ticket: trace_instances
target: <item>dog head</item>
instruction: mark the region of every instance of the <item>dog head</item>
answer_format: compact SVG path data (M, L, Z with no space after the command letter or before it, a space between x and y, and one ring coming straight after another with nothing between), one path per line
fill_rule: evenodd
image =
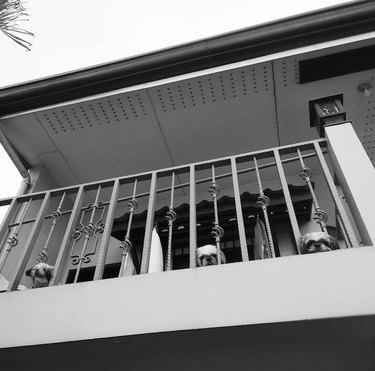
M48 286L51 279L54 271L54 267L49 265L45 263L39 263L34 266L33 267L26 270L25 275L31 277L31 278L33 282L32 288L48 287L46 286Z
M217 249L215 246L211 245L206 245L201 247L197 248L196 252L196 256L197 266L202 267L200 266L218 265ZM225 264L226 263L226 259L224 253L220 250L221 264Z
M312 232L300 237L299 243L299 247L302 254L331 251L332 250L336 250L340 248L335 238L331 236L324 232Z

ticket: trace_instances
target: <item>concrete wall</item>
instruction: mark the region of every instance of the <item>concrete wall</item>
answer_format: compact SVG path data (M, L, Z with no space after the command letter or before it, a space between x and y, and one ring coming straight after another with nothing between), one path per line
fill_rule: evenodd
M8 347L120 336L180 330L233 326L264 323L369 315L375 313L375 272L374 268L375 252L372 246L303 256L292 256L274 259L159 273L53 287L0 294L0 315L2 319L0 347Z

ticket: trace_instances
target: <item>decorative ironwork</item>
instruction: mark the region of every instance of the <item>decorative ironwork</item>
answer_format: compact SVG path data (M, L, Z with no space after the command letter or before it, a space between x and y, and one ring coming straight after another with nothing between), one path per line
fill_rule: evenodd
M6 242L7 246L1 259L0 264L0 273L1 273L8 257L13 248L18 245L19 239L18 241L18 236L20 232L22 226L25 220L26 215L28 211L32 201L32 199L29 199L23 210L19 221L17 226L14 231L11 237L8 238Z
M215 177L215 168L213 164L212 167L212 183L209 189L209 193L211 194L213 200L214 212L214 220L212 229L211 234L214 237L217 251L217 255L218 259L217 259L219 266L221 263L221 259L220 240L223 236L224 234L224 229L220 226L219 222L218 211L217 201L217 197L220 193L220 187L216 184Z
M61 210L64 200L65 200L66 192L64 192L61 199L59 204L57 210L52 213L52 220L53 218L51 225L46 241L41 251L41 252L38 253L36 258L37 262L42 262L47 263L48 259L48 253L47 255L48 247L49 243L56 225L60 220L61 222L62 215Z
M136 198L137 178L134 182L133 194L131 199L128 203L129 211L130 211L126 234L123 241L121 242L120 247L122 250L121 265L119 273L119 277L123 277L125 269L127 267L129 259L129 255L132 248L132 244L130 240L130 234L131 228L134 212L138 207L138 202Z
M313 219L321 226L322 231L327 232L326 223L328 219L328 215L324 210L320 208L311 182L312 170L305 165L301 152L298 147L297 150L300 161L302 168L299 175L303 179L304 179L308 187L309 191L311 195L314 208L314 214Z
M73 265L78 265L74 280L74 283L76 283L78 279L82 264L88 264L91 260L90 256L95 255L98 243L98 234L104 232L104 226L103 219L106 208L103 201L99 201L99 196L101 189L100 185L96 194L95 202L89 204L83 209L80 220L79 224L73 232L72 237L74 240L72 247L71 257ZM84 240L80 255L73 255L74 250L78 242L83 235ZM86 252L89 241L91 237L95 238L94 247L91 252ZM83 223L85 214L91 212L90 218L88 224L84 225ZM101 210L100 219L95 223L94 222L95 215L97 210Z
M256 175L258 186L259 191L259 195L258 199L256 203L257 207L261 208L263 213L265 227L270 250L272 258L276 257L271 231L267 208L269 207L270 201L269 197L264 194L262 185L260 175L259 169L256 157L253 157Z
M170 201L169 210L166 214L166 218L168 221L168 242L167 251L166 266L166 270L168 271L172 269L172 234L173 224L177 217L177 215L173 208L174 195L175 187L175 174L173 171L172 176L171 190Z

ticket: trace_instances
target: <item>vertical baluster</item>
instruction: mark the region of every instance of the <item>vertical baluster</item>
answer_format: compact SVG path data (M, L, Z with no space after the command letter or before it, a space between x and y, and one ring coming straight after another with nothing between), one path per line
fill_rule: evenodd
M292 228L294 238L298 254L300 254L299 245L300 232L291 197L287 181L283 167L279 151L276 149L274 149L274 155L282 187L289 217Z
M116 179L113 186L110 202L106 218L104 225L104 230L99 249L98 253L97 264L95 270L94 276L94 280L102 279L103 275L108 246L111 235L111 232L113 224L113 220L117 204L117 202L120 185L119 179Z
M18 286L25 271L27 263L31 255L35 242L42 227L44 219L44 216L49 205L50 204L51 196L50 192L47 192L44 197L42 204L38 212L34 223L24 247L19 260L15 268L15 272L9 284L7 291L11 291L16 290Z
M264 194L262 185L258 166L256 157L253 158L255 167L256 175L259 191L259 195L257 203L257 207L261 207L263 213L265 224L268 241L270 249L271 255L273 258L276 257L272 236L267 209L268 206L270 201L268 197Z
M302 168L300 172L300 176L304 179L309 189L312 198L314 210L314 215L313 219L320 225L322 231L327 233L326 223L328 219L327 213L323 210L320 207L313 189L311 181L312 170L308 167L305 164L299 148L297 150L300 161Z
M0 227L0 253L3 249L1 248L4 244L5 239L7 238L10 230L9 226L16 216L18 211L18 207L20 204L19 199L15 198L13 198L7 210ZM1 269L0 272L1 274Z
M237 169L236 159L232 156L231 161L232 177L234 193L236 209L237 223L238 228L239 232L240 245L241 247L242 261L249 261L247 246L245 230L243 218L242 208L240 195L239 182L238 178Z
M7 239L4 253L1 255L0 268L0 273L1 273L8 257L13 248L18 245L18 236L21 229L27 213L32 202L31 197L26 204L22 211L19 219L18 224L13 233L12 236ZM12 216L16 214L16 204L19 204L19 202L12 202L12 210L8 210L13 212L7 214L6 220L3 224L4 228L8 226L11 222Z
M221 259L220 240L222 236L223 238L224 232L223 228L219 225L218 209L217 204L217 197L220 193L220 187L216 184L215 175L215 168L213 164L212 167L212 184L209 189L209 191L211 195L213 200L214 212L214 223L213 221L214 226L212 229L211 235L214 237L215 241L216 249L217 249L218 265L222 264L221 263Z
M167 213L166 218L168 221L168 243L167 250L166 269L167 271L172 270L172 240L173 226L173 222L176 220L177 216L173 208L174 196L175 178L175 174L173 171L172 175L171 192L169 209Z
M315 151L317 155L327 183L332 197L336 206L337 210L342 222L343 226L342 230L345 238L346 236L346 241L347 245L351 247L355 246L359 246L359 241L358 241L351 225L348 217L346 213L340 197L333 180L321 149L319 143L315 141L314 145Z
M134 182L133 194L131 199L128 204L129 210L129 218L127 226L126 234L124 239L121 243L120 248L123 250L122 254L120 271L119 272L119 277L123 277L126 273L126 267L128 267L131 249L132 249L132 244L130 240L130 235L132 223L134 212L138 207L138 202L136 198L137 180L136 178Z
M101 190L101 185L99 185L96 195L95 200L93 204L89 204L87 211L91 211L91 213L88 225L84 226L83 223L82 224L85 211L82 212L80 224L73 233L73 237L75 240L72 247L72 251L71 256L73 265L77 265L77 268L73 283L77 283L82 265L84 263L89 263L91 260L89 256L95 254L98 240L96 233L102 233L104 230L104 224L102 221L104 214L105 209L102 202L99 202L99 197ZM73 255L73 251L76 243L81 237L84 233L84 240L82 249L80 255ZM88 253L86 251L88 246L89 240L93 235L96 239L94 249L93 251ZM94 224L94 219L97 209L103 209L102 214L99 220Z
M157 173L153 171L152 175L150 189L148 208L146 223L143 250L141 266L141 274L149 273L148 272L150 256L150 252L152 236L152 231L154 227L154 217L156 198L157 177Z
M61 199L57 209L52 214L52 221L51 225L50 230L46 239L46 241L40 253L37 254L37 259L36 257L37 262L42 262L47 263L48 259L48 253L47 255L48 247L48 246L54 230L57 224L61 219L62 213L61 215L61 210L64 200L65 200L66 192L64 192Z
M190 268L196 268L196 260L197 238L197 232L196 227L197 229L196 223L197 225L196 216L196 185L195 166L190 164L190 183L189 190L190 194L189 199L189 235L190 257Z
M355 247L350 245L350 239L346 230L344 224L340 215L337 215L337 222L340 229L343 235L344 241L346 245L346 248Z
M64 234L58 255L55 264L54 275L50 282L50 287L56 283L54 282L60 283L64 272L64 264L67 260L68 253L69 249L68 248L71 241L71 238L74 228L77 224L80 214L84 199L84 188L82 185L78 190L69 220Z

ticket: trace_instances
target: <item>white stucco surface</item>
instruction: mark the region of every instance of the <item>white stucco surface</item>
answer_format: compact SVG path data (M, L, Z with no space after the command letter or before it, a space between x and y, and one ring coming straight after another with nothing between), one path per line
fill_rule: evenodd
M1 328L0 347L10 347L159 332L288 321L368 315L375 314L375 272L374 268L375 252L373 246L304 256L292 256L274 259L159 273L52 287L0 294L0 315L2 319Z

